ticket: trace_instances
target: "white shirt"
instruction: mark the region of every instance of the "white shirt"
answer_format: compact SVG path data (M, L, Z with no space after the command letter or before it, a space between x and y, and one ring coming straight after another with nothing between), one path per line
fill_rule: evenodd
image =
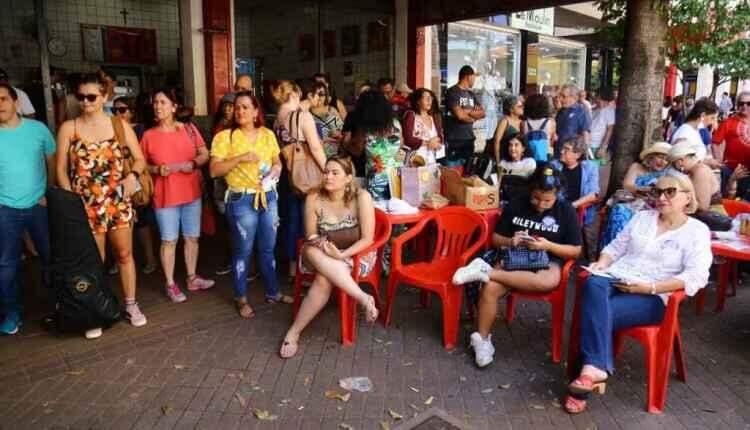
M604 271L617 278L630 281L651 283L674 279L678 279L684 282L685 293L689 296L693 296L707 284L713 258L711 248L710 232L707 225L689 216L686 223L677 229L665 232L656 237L659 212L652 210L644 210L638 212L612 242L603 249L602 253L611 257L614 262ZM671 293L658 294L666 306Z
M721 101L720 102L719 107L721 111L726 113L730 112L733 106L731 99L728 97L722 97Z
M35 114L36 112L27 94L22 90L18 88L13 87L17 94L18 98L18 106L19 104L18 114L23 116Z
M707 151L706 146L703 142L699 131L687 123L683 123L672 135L671 140L672 145L679 139L686 139L695 150L696 156L699 160L710 159L714 157ZM701 125L701 128L706 128Z
M511 161L501 160L499 164L502 170L502 175L515 175L519 176L528 177L532 175L536 169L536 161L531 157L526 157L521 160L517 161Z
M601 145L607 130L607 126L614 126L615 122L615 108L611 106L606 107L595 110L592 115L592 123L590 132L591 134L591 145L592 149L597 149Z

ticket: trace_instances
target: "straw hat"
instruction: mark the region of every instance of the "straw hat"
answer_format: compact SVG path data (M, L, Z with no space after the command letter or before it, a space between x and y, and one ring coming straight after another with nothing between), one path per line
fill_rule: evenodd
M639 157L641 161L644 161L648 156L656 154L668 155L673 147L669 143L665 142L655 142L642 150Z

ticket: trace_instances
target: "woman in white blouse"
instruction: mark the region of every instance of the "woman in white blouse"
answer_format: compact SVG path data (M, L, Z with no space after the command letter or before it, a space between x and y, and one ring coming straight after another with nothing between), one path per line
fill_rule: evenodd
M570 395L566 397L565 408L570 414L585 411L587 395L593 391L601 393L608 376L613 370L612 332L635 326L661 323L670 294L674 291L684 289L687 296L693 296L707 284L712 258L709 231L705 224L687 215L697 209L697 200L690 178L677 172L670 172L660 178L650 193L656 210L639 211L613 241L603 249L599 260L590 266L590 270L604 275L592 275L587 279L582 295L580 343L583 368L579 377L569 384Z

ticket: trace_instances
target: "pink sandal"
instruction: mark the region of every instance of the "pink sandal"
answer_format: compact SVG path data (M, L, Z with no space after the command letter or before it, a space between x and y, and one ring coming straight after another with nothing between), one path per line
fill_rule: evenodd
M587 401L585 400L577 399L570 395L566 395L564 403L564 410L570 414L577 414L581 413L585 411L587 406Z

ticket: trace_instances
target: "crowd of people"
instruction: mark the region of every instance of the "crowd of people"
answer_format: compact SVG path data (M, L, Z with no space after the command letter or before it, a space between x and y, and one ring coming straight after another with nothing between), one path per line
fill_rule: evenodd
M166 296L176 304L188 298L175 277L176 251L180 235L184 240L185 288L191 294L214 287L215 282L198 274L201 217L208 203L221 215L219 234L225 234L225 263L216 269L216 276L230 273L238 316L250 319L256 314L247 296L248 280L260 276L268 304L290 304L294 300L283 292L277 269L277 247L293 278L301 252L302 270L316 276L280 346L283 359L295 356L302 331L327 303L334 288L341 288L364 308L368 322L378 318L375 298L363 292L351 276L353 257L373 243L376 203L392 198L392 175L417 156L423 165L464 166L479 152L473 126L487 115L472 89L476 75L471 66L464 66L445 96L445 112L441 111L436 94L425 87L414 90L387 79L358 87L354 108L349 112L325 73L298 81L276 81L271 87L273 123L266 125L265 103L256 96L251 76L239 76L232 92L221 98L207 139L193 122L177 91L163 87L146 96L111 98L111 83L99 74L83 76L76 88L78 114L61 124L55 139L42 123L23 117L21 92L0 81L0 229L0 290L3 306L2 334L15 334L22 321L17 271L27 233L44 267L51 262L45 192L52 185L80 195L102 262L112 260L119 273L126 319L136 328L148 322L137 301L137 272L133 257L134 230L144 250L143 273L153 273L160 262ZM666 113L664 142L645 142L639 159L628 171L621 190L604 203L600 176L606 176L614 140L616 93L603 88L590 104L586 92L565 84L556 95L509 96L502 101L503 114L482 155L497 166L497 181L507 195L491 241L495 248L522 248L546 253L550 265L542 270L505 270L498 259L477 259L455 273L454 284L481 282L476 330L469 338L479 368L493 362L491 335L499 300L512 291L547 292L558 286L564 261L579 258L586 242L593 269L616 276L590 276L584 289L581 340L584 368L571 385L565 408L573 414L585 409L587 395L601 386L613 370L611 331L661 321L669 293L682 288L691 296L707 283L711 261L709 231L699 214L712 211L721 197L749 196L750 92L737 95L737 114L718 121L728 110L708 99L699 99L688 109L679 102ZM609 217L601 222L602 236L592 228L597 216L594 203L607 204ZM375 253L359 260L359 274L367 274L377 262ZM153 181L153 192L147 203L137 201L148 175ZM319 183L302 183L294 169L303 169ZM94 326L85 331L86 338L101 337L103 328ZM152 234L157 230L161 241L157 258ZM304 147L305 165L293 158ZM587 208L580 226L576 209Z

